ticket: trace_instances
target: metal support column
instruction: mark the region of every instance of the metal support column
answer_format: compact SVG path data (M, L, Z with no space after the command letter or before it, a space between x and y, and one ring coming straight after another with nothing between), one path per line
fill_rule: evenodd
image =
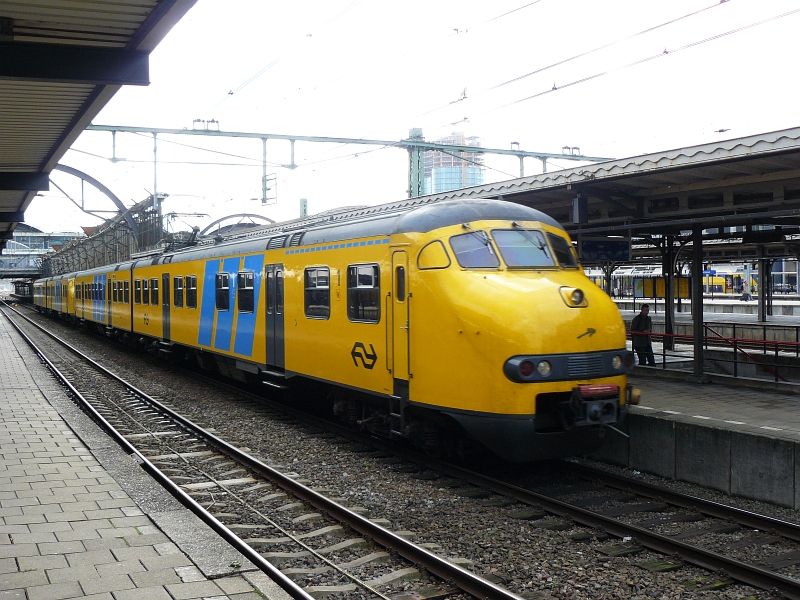
M266 205L267 201L267 150L266 146L267 142L267 138L262 138L263 153L262 168L262 204Z
M691 274L692 294L691 303L692 309L694 358L693 363L693 375L686 380L697 383L703 383L707 381L704 376L703 369L704 364L703 347L704 330L703 325L703 279L702 226L694 226L692 237L692 267Z
M524 177L524 156L521 155L517 158L519 158L519 176L520 178Z
M670 335L674 334L674 292L675 286L673 265L674 261L673 236L665 236L662 258L662 270L665 280L665 334ZM670 350L674 350L674 338L664 338L664 347Z
M547 159L546 157L542 157L541 159L542 165L542 171L543 173L547 173Z
M768 262L765 258L765 247L759 244L758 252L758 322L767 322L767 298L769 278L769 267Z
M408 149L409 157L409 179L408 198L414 198L424 195L424 150L418 147L411 147Z

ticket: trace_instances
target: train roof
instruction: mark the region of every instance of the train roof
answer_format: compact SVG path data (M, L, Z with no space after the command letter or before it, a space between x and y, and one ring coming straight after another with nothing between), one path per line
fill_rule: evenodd
M201 257L208 258L230 254L232 250L243 253L261 252L270 249L335 242L349 239L414 232L425 233L442 227L480 220L500 220L537 221L562 230L563 228L557 221L540 211L520 204L490 199L425 203L418 207L413 199L404 202L314 216L268 227L251 232L230 237L214 244L210 242L154 258L147 258L137 261L137 266L193 260Z

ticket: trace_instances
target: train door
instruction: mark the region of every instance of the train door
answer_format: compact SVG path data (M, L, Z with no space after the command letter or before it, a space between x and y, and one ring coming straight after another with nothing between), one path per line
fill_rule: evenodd
M282 264L272 264L265 267L267 318L267 365L285 369L284 340L284 270Z
M408 393L409 367L409 303L407 265L407 255L405 251L395 251L392 256L392 371L394 379L395 396L407 397Z
M162 273L162 337L164 341L169 341L170 337L170 273Z

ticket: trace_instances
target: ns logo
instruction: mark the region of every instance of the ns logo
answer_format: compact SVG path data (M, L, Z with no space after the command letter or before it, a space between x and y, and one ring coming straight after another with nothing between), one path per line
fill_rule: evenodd
M369 344L370 352L367 352L364 342L356 342L352 348L351 353L355 366L359 367L358 359L360 359L363 367L369 370L373 369L374 366L377 361L377 354L372 344Z

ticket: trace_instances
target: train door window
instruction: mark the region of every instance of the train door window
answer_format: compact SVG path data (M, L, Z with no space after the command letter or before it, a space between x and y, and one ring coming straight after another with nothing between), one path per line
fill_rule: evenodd
M281 270L277 270L275 275L276 277L276 314L282 314L284 310L284 286L283 273Z
M274 300L274 273L270 271L267 275L267 312L271 314L274 312L274 308L275 304Z
M186 308L196 308L197 304L197 277L193 275L186 276Z
M230 309L230 280L229 282L230 277L228 273L220 273L216 275L216 309L222 311L226 311Z
M99 284L100 290L100 298L104 303L106 300L106 287L104 283L100 283L102 284Z
M402 266L397 266L395 275L396 285L396 300L400 302L404 302L406 295L406 289L405 268Z
M309 268L305 270L305 292L304 296L305 314L308 318L328 319L330 315L330 271L328 267Z
M239 312L243 312L250 313L254 312L255 305L254 300L254 273L245 271L238 274L237 283L237 302Z
M183 277L181 276L174 277L173 291L173 305L178 308L183 307L184 294L183 287Z
M142 304L147 305L149 304L149 300L150 296L149 291L149 279L142 279Z
M75 298L76 300L80 300L81 298L81 288L80 284L76 284L75 291Z
M126 304L130 303L129 302L129 280L128 282L127 280L123 282L124 289L123 296L123 302Z
M374 323L380 322L380 271L378 265L354 265L348 267L347 295L348 299L348 318L352 321Z
M153 278L150 280L151 298L151 304L158 307L159 301L159 281L157 278Z
M117 285L116 281L112 281L112 303L116 303L117 301Z

